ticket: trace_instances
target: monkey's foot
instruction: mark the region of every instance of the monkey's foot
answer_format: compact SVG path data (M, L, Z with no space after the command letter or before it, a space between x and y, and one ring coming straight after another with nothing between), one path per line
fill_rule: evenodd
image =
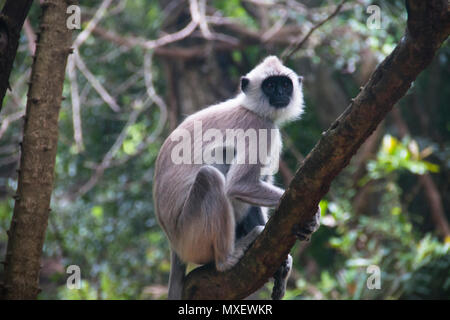
M274 275L274 284L271 297L272 297L272 300L281 300L284 296L286 289L287 282L290 272L292 268L292 256L288 255L287 259L282 264Z
M297 236L300 241L310 241L311 235L316 231L317 231L320 225L320 219L321 213L320 208L319 206L318 210L310 221L306 223L304 227L300 228L299 227L294 230L294 234Z
M230 254L227 257L224 261L216 261L216 269L221 272L227 271L233 267L241 259L245 252L248 248L254 241L260 233L264 230L264 226L256 226L253 230L244 237L238 240L238 241L235 245L234 251Z

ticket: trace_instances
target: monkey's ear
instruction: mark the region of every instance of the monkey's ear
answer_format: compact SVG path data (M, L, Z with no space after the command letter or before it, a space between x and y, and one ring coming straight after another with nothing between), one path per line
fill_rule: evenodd
M299 85L300 84L304 83L303 82L303 78L304 80L303 76L298 76Z
M250 80L247 78L243 76L242 78L241 76L241 88L242 92L246 92L247 87L248 87Z

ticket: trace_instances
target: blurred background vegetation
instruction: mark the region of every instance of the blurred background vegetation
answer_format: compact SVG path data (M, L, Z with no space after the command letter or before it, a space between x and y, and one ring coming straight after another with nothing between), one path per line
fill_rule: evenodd
M332 13L340 2L328 0L259 0L195 1L206 24L201 28L188 28L194 14L188 0L81 1L82 28L91 27L92 33L80 42L69 62L60 119L60 131L56 168L56 178L41 274L42 299L165 299L170 265L168 243L155 218L152 201L152 182L155 158L165 137L187 115L212 103L227 99L237 92L239 77L247 72L268 54L282 55L285 50L300 42L309 30ZM298 243L292 250L294 266L285 299L369 299L450 298L450 233L448 224L450 205L450 48L447 41L426 71L422 73L407 94L358 152L350 164L333 183L330 192L322 201L322 226L309 243ZM283 129L285 145L277 183L286 186L299 164L333 120L342 112L368 79L375 66L391 52L404 33L406 12L402 1L347 0L337 15L315 30L301 48L285 62L303 76L306 106L303 118ZM33 47L32 38L38 27L40 8L34 5L25 26L11 78L11 89L5 101L0 128L0 254L4 257L14 202L12 196L16 188L19 151ZM68 265L81 266L82 290L68 290L65 285ZM378 265L381 271L381 290L369 290L366 285L368 265ZM367 28L368 6L376 4L381 10L381 29ZM251 298L269 298L272 283L268 284ZM163 47L151 39L169 40Z

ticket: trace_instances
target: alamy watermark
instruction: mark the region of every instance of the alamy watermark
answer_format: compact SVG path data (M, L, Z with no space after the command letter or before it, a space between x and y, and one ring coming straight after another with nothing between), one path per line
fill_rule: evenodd
M66 25L69 30L77 29L77 30L81 29L81 8L77 5L71 5L67 8L66 13L70 15L67 19L66 21Z
M81 270L79 266L77 265L71 265L67 267L66 272L67 273L71 275L67 278L66 284L67 288L71 290L76 289L81 289Z
M367 275L368 274L372 274L368 277L366 284L368 289L371 290L377 289L381 289L381 271L378 265L369 265L366 270Z
M66 21L66 25L68 29L72 30L77 29L77 30L81 29L81 8L77 5L71 5L67 7L66 13L70 15ZM377 5L369 5L366 10L366 13L370 15L367 20L366 24L369 29L381 29L381 8Z
M366 12L371 15L367 18L366 24L369 29L381 29L381 8L377 5L371 5L367 7Z
M203 132L202 121L194 121L193 131L181 128L173 132L170 138L175 144L172 149L171 154L172 163L177 165L184 164L226 165L239 164L260 164L262 169L261 173L264 175L274 175L278 170L278 157L277 150L269 150L279 145L279 133L277 129L257 129L250 128L246 130L240 129L228 129L220 130L216 128L210 128Z

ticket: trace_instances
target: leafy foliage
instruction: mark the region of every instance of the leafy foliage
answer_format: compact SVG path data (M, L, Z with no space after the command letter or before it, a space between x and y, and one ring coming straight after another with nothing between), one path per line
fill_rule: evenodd
M142 153L138 146L155 131L162 115L155 104L148 105L144 77L143 50L138 46L128 49L92 35L80 49L80 54L87 67L121 107L121 112L114 112L81 73L76 74L80 93L85 102L82 106L81 118L84 148L80 149L75 144L69 80L65 83L64 94L66 98L60 114L60 133L56 166L56 180L45 248L41 299L157 299L166 297L165 287L170 267L168 243L154 216L152 194L154 163L161 144L168 132L167 126L159 138L147 145ZM417 179L418 175L430 172L440 189L448 220L450 156L450 115L448 105L450 98L450 47L442 48L433 66L420 77L398 108L410 127L411 135L400 140L395 123L389 117L384 125L385 134L378 146L378 152L364 165L362 178L354 181L357 165L352 163L334 183L327 197L321 201L322 225L308 245L298 244L293 249L294 269L285 299L355 299L448 298L450 285L449 264L450 239L439 237L430 215L430 210ZM333 99L341 94L347 103L362 84L356 74L367 65L364 53L370 52L378 62L392 51L404 32L405 11L401 2L380 2L383 28L376 30L367 28L365 8L374 1L362 0L319 29L306 47L288 64L305 75L306 108L302 119L284 128L286 147L282 157L292 171L319 139L322 130L329 125L322 116L337 110L320 100L329 90ZM152 39L158 38L166 20L170 18L163 1L115 1L111 14L102 20L101 26L119 34ZM13 206L12 194L17 182L12 165L3 160L18 153L22 121L10 124L0 142L0 254L4 252ZM270 44L256 44L226 52L213 52L208 58L227 70L236 85L241 74L253 66L266 54L279 54L286 48ZM14 95L8 94L3 112L12 111L26 104L26 77L32 58L28 52L26 37L22 37L11 80ZM210 2L217 15L234 19L253 32L262 29L260 18L249 7L249 1L229 0ZM164 57L153 57L152 76L155 89L168 102L170 95ZM308 13L334 2L306 1L308 10L301 12L288 11L288 17L307 30L322 16ZM86 193L78 194L96 173L96 169L123 131L126 136L113 158L113 164L102 172L97 182ZM79 265L82 273L82 290L67 290L65 268L73 264ZM372 264L381 269L381 289L367 289L367 268ZM90 18L99 6L99 1L83 3L82 12ZM271 25L282 19L284 13L276 7L267 14ZM355 205L355 199L364 189L370 194L362 210ZM33 26L37 25L39 10L35 5L29 17ZM142 108L135 122L127 126L130 115L137 108ZM258 295L269 299L271 282ZM322 68L332 71L324 78L315 78ZM314 88L320 88L319 94L313 94ZM188 40L178 46L188 46Z

